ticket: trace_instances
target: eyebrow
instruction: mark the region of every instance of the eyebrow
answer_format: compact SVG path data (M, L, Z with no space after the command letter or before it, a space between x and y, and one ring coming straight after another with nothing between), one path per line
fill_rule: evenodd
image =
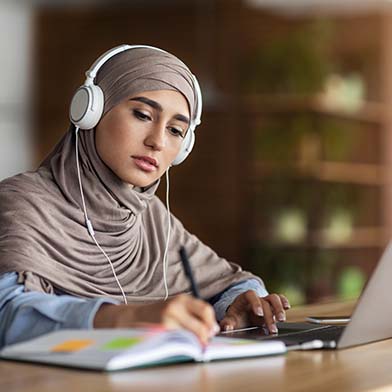
M136 101L144 103L148 105L159 112L163 112L163 107L157 102L146 97L140 96L139 97L135 97L128 100L132 101ZM180 114L175 114L174 118L189 125L190 122L189 118L185 116Z

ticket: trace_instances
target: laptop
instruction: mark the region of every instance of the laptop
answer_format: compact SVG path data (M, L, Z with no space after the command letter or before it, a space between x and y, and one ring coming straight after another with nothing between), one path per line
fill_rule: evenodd
M392 337L392 252L392 242L390 242L367 283L359 299L347 325L317 325L309 323L294 323L286 322L277 324L279 332L272 335L265 334L263 328L257 327L229 332L223 332L222 336L263 340L280 340L284 342L288 349L317 349L322 348L341 349L372 342L387 339Z

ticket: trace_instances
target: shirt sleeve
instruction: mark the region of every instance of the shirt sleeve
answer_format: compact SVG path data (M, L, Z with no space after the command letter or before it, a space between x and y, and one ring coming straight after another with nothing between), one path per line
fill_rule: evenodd
M263 297L268 295L268 293L264 286L256 279L248 279L248 280L229 286L226 290L209 299L210 304L212 304L214 308L217 320L220 321L224 318L227 309L235 299L239 295L249 290L254 290L258 296Z
M117 304L119 302L108 298L97 298L89 299L79 298L68 295L53 295L37 292L25 292L23 285L17 283L18 276L16 272L11 272L0 275L0 348L6 345L33 338L42 334L61 329L88 329L93 328L93 322L95 315L99 308L103 303L113 303Z

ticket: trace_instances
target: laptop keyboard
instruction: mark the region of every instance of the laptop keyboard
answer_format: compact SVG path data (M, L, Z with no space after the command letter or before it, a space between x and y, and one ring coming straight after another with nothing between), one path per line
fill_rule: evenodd
M267 340L280 340L284 342L287 346L293 345L300 344L314 340L320 340L325 342L338 341L345 327L346 326L325 326L325 327L303 331L297 332L280 332L276 335L270 335L262 337Z
M221 334L223 336L261 340L279 340L284 342L288 346L296 345L315 340L320 340L326 342L337 342L339 339L345 327L346 326L326 325L322 326L306 323L277 323L279 334L271 335L266 335L261 328L245 331Z

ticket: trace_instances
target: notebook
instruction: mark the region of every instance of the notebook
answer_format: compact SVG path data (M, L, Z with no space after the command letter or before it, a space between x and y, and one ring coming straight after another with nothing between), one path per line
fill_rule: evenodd
M251 340L217 337L213 338L208 346L203 348L194 334L185 330L167 330L152 328L139 328L135 329L107 329L85 330L60 330L46 334L28 341L7 346L0 351L0 358L21 361L35 362L70 367L109 371L190 361L203 362L218 360L282 354L286 352L286 346L280 341L272 342L262 342Z
M319 326L308 323L276 323L279 330L278 335L265 335L262 328L256 328L223 334L222 335L227 337L253 339L260 341L269 341L280 340L293 349L310 349L321 348L340 349L391 338L392 334L392 300L391 290L392 276L392 241L387 247L367 283L346 326L329 325Z

